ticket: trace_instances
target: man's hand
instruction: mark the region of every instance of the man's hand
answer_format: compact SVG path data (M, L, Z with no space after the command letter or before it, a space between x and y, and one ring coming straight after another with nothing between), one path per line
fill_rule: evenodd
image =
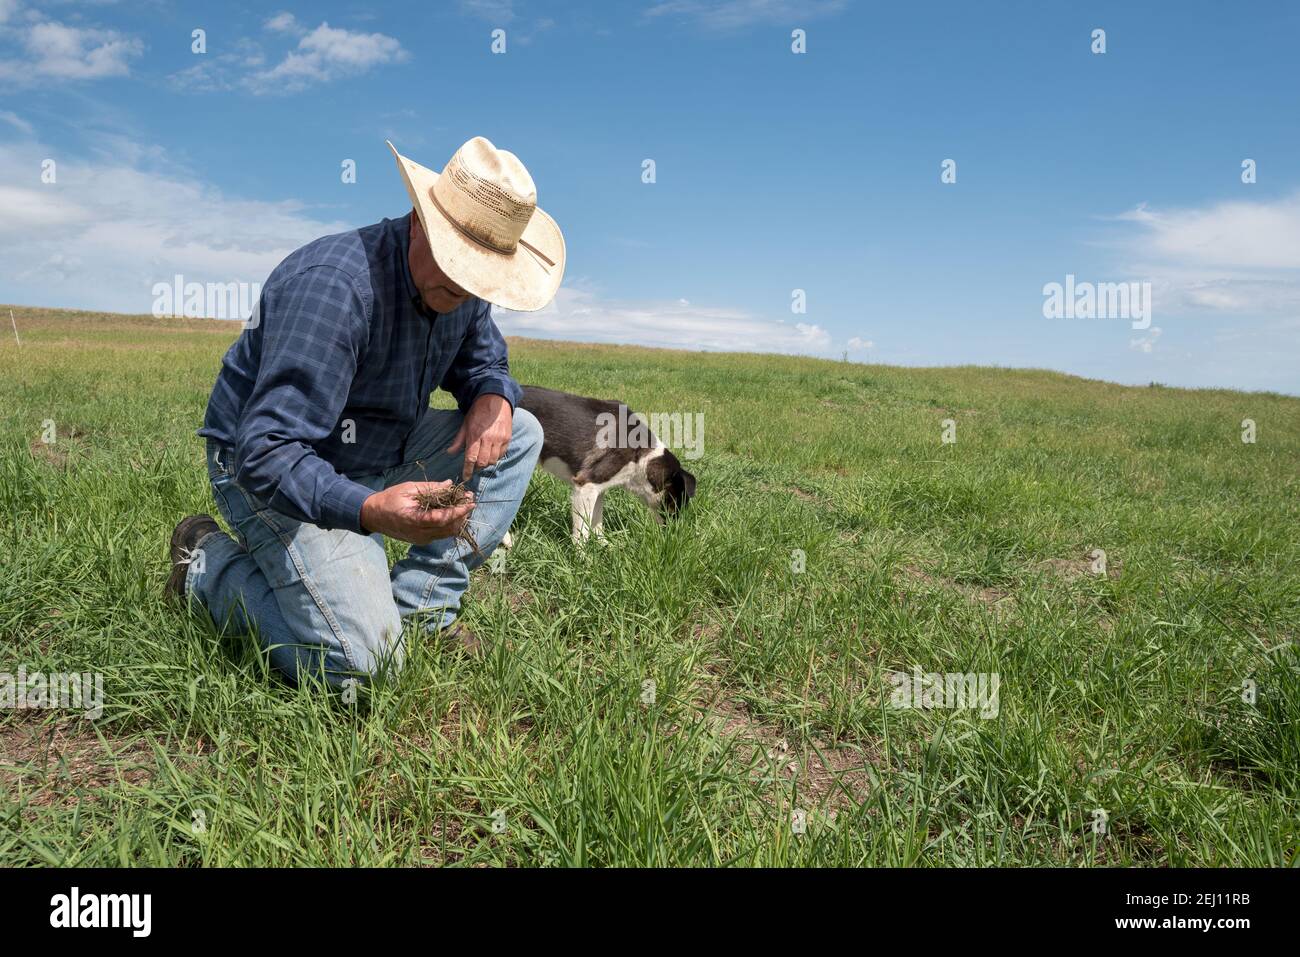
M452 444L445 450L449 455L465 448L462 481L469 481L476 469L490 466L499 460L507 450L512 431L512 407L504 397L493 394L483 394L476 399L465 416Z
M423 490L432 492L451 485L445 482L409 482L398 484L369 496L361 506L361 524L368 533L379 532L390 537L418 545L423 545L435 540L455 536L461 531L474 507L472 492L466 504L446 509L424 510L415 500L415 494Z

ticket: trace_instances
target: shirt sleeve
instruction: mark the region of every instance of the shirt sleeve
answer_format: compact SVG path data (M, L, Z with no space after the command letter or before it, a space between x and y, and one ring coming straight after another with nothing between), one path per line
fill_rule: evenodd
M313 266L266 290L261 312L259 369L256 382L240 417L235 436L236 481L279 513L326 528L342 528L364 534L360 519L361 504L373 491L343 476L315 452L314 445L327 437L337 426L368 338L367 306L347 275L332 266Z
M507 346L491 315L491 304L482 301L470 323L460 348L443 379L442 387L456 398L460 410L463 414L481 394L495 394L505 397L512 408L516 407L522 397L521 386L510 376Z

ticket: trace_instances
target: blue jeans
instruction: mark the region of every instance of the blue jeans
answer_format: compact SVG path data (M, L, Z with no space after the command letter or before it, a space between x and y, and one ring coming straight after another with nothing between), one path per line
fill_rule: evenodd
M186 593L204 606L217 626L239 634L255 630L274 667L295 682L304 674L321 676L337 687L351 677L363 682L383 672L394 673L403 663L403 619L414 618L432 635L455 620L472 570L483 562L510 528L540 453L543 429L529 412L516 409L508 452L495 465L479 470L467 485L483 503L470 514L470 529L479 544L480 554L454 538L411 547L408 555L389 569L382 535L325 529L281 515L236 482L228 467L229 451L209 440L207 452L208 471L217 506L239 540L219 531L208 535L195 548L200 560L191 562L186 578ZM445 453L463 419L458 411L429 410L408 439L406 462L384 472L353 478L376 491L407 481L458 479L464 456Z

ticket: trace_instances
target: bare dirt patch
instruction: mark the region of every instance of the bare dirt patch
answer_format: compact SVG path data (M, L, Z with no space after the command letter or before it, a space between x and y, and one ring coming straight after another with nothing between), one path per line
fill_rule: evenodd
M954 591L973 601L992 606L998 606L1008 603L1014 603L1014 598L1008 590L992 587L984 587L962 583L949 578L935 575L915 565L902 565L900 569L904 577L933 587Z
M155 754L149 742L143 738L99 737L89 721L78 716L46 722L17 715L0 726L0 793L29 807L42 807L58 804L73 805L94 797L94 792L112 786L148 783L157 772Z
M56 431L54 442L47 443L38 437L29 444L29 450L34 459L61 470L65 468L74 455L85 453L89 434L86 430L74 427Z
M807 807L829 812L863 803L869 795L870 778L867 768L868 760L861 749L853 747L833 747L812 737L796 747L779 726L758 720L744 704L718 695L711 700L697 703L705 720L712 721L722 737L736 739L741 759L753 765L754 775L797 785L801 803Z
M500 598L506 602L513 613L519 613L537 602L536 596L528 589L522 587L511 581L508 574L494 573L489 565L484 565L475 570L471 592L477 600L484 601L494 598Z
M723 634L723 627L719 624L715 622L702 623L698 622L691 625L691 639L695 641L713 641Z
M1039 567L1047 568L1057 577L1067 581L1071 581L1085 577L1118 579L1122 571L1122 561L1111 556L1105 556L1104 573L1093 568L1100 568L1101 557L1096 549L1090 549L1083 556L1076 558L1056 558L1040 563Z
M37 439L28 446L33 458L57 469L65 468L69 452L53 443L45 443Z
M818 494L796 486L781 487L770 485L762 486L763 491L770 492L785 496L789 496L812 505L828 509L833 509L835 504Z

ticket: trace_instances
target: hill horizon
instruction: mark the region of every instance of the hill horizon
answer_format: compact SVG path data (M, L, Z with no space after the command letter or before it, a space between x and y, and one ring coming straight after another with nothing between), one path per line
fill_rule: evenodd
M973 363L925 365L867 362L837 359L786 352L698 349L649 346L633 343L601 342L515 335L506 333L508 343L533 343L587 349L611 349L679 355L752 357L796 360L833 367L854 366L872 369L897 369L919 372L935 371L984 370L1008 373L1052 375L1068 380L1137 390L1154 388L1197 394L1226 393L1300 399L1300 392L1287 392L1265 389L1250 390L1219 386L1185 386L1171 385L1154 380L1147 383L1129 383L1090 377L1047 367L987 365ZM0 323L10 309L35 321L66 320L150 322L165 328L185 328L229 334L240 320L214 318L158 317L145 313L129 313L21 304L0 303ZM202 324L212 324L209 329L201 329ZM5 341L11 341L13 328Z

